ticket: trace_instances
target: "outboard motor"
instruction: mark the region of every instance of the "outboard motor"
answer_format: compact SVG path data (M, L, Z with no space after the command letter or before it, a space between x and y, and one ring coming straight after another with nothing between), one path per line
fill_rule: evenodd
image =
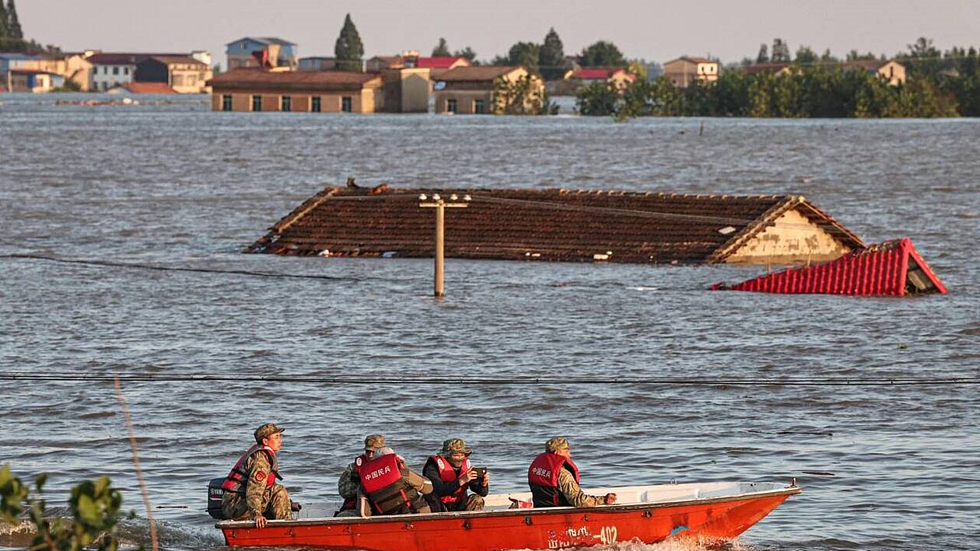
M224 520L222 513L222 502L225 491L222 487L226 477L211 479L208 486L208 502L207 511L211 517L220 520Z

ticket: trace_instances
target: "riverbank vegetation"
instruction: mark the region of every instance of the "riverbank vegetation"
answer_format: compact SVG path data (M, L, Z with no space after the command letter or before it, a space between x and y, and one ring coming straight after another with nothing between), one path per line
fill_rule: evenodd
M664 76L648 80L639 78L621 90L608 83L596 83L578 90L576 108L581 115L616 117L621 120L641 116L718 116L807 118L980 117L980 56L975 48L954 48L942 54L932 46L932 41L922 38L894 59L906 67L906 82L895 85L874 72L835 60L828 52L819 58L808 48L801 48L787 69L747 72L737 65L727 67L714 82L697 81L685 88L679 88ZM785 43L777 40L773 50L781 60L785 60ZM873 55L851 52L846 60L875 59ZM759 59L766 55L763 47Z

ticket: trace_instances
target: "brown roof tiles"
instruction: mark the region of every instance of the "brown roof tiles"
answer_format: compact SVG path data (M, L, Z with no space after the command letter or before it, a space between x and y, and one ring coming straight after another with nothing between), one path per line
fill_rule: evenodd
M216 88L229 89L280 88L292 90L358 90L374 81L380 85L381 79L377 74L340 71L269 71L257 68L241 68L222 73L209 80L207 84Z
M473 197L467 209L449 209L446 215L446 257L522 260L527 258L561 261L591 261L595 255L612 251L609 261L636 263L680 262L685 263L721 262L737 249L737 245L764 229L786 210L793 208L852 247L862 246L859 238L800 196L702 196L614 191L528 190L437 190L391 189L379 195L368 195L369 190L327 187L277 223L267 235L249 247L246 252L297 255L356 255L379 256L388 251L407 257L432 257L434 216L430 209L419 208L419 193L438 193L446 200L454 193Z

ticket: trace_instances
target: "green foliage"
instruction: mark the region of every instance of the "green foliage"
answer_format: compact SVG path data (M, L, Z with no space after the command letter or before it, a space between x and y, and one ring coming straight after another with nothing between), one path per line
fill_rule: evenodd
M0 519L11 525L18 525L26 511L29 520L35 525L37 532L28 551L81 551L85 549L97 549L101 551L117 551L119 543L115 535L122 501L120 492L112 488L109 478L103 476L94 482L86 481L73 488L69 504L73 519L72 523L61 519L49 519L46 515L46 503L43 498L35 498L24 484L10 473L9 465L0 470ZM42 474L35 480L35 491L38 496L42 495L47 476Z
M538 71L540 45L529 42L518 42L511 47L508 53L508 65L525 67L530 71Z
M618 110L617 102L619 98L619 92L612 83L602 82L593 82L587 86L583 86L578 89L576 93L576 111L580 114L586 116L612 116L617 114Z
M463 49L455 51L452 55L465 58L473 64L477 64L475 60L477 53L470 47L468 46Z
M549 100L546 92L539 79L529 74L511 82L501 77L496 78L494 84L495 88L493 100L492 113L500 115L544 115L557 113L557 105L553 105Z
M357 30L348 12L345 18L344 24L336 41L335 46L335 54L338 69L352 71L360 71L362 68L362 60L364 53L364 48Z
M579 62L584 67L626 67L627 63L623 54L613 43L604 41L599 41L583 49L579 57Z
M16 9L14 0L8 0L7 9L7 37L16 40L23 40L24 36Z
M770 60L768 52L768 46L764 43L760 45L760 48L756 59L756 63L762 64L763 63L768 63Z
M437 45L433 49L431 55L433 57L449 57L451 54L447 42L445 38L440 37Z
M2 0L0 0L0 42L4 41L5 39L9 38L9 19L8 14Z
M812 63L818 61L818 56L810 47L806 46L800 46L797 50L795 57L795 63Z
M788 44L782 38L775 38L773 42L771 56L771 62L776 63L791 62L792 60Z
M563 48L563 43L554 28L551 28L547 34L539 50L538 63L541 73L545 80L557 80L563 78L565 71L565 56Z

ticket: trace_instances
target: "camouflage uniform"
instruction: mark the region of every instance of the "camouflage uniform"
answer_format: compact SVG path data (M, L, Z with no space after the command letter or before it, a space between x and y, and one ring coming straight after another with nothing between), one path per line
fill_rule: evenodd
M291 502L286 488L278 483L267 486L268 477L274 476L267 454L263 452L253 454L246 462L244 471L248 473L245 495L227 491L222 498L222 513L225 519L242 520L251 520L260 514L267 519L291 519ZM283 430L268 423L256 429L256 440L260 445L263 437Z
M345 501L353 499L358 499L358 491L360 486L360 482L355 463L351 462L345 469L338 480L338 493ZM382 448L386 445L384 436L380 434L374 434L365 438L365 451L378 449ZM335 516L358 516L358 512L356 504L352 509L341 509Z
M575 479L574 475L564 468L560 470L558 477L558 490L565 498L572 507L593 507L605 504L605 496L592 496L584 493ZM571 449L567 439L563 437L557 437L547 440L545 450L552 453L562 449Z
M489 493L489 488L481 483L481 479L474 479L468 483L467 489L473 493L468 495L464 492L465 498L454 504L444 504L439 501L439 497L453 494L458 491L459 485L457 481L445 482L441 480L438 466L431 460L426 463L422 474L433 483L434 491L429 500L430 505L435 505L434 509L438 509L450 511L474 511L483 510L485 506L484 497ZM454 470L457 477L461 474L461 467L454 466L449 459L455 453L462 453L468 456L473 452L467 447L462 439L454 438L445 441L441 450L438 455L446 459L449 464Z

